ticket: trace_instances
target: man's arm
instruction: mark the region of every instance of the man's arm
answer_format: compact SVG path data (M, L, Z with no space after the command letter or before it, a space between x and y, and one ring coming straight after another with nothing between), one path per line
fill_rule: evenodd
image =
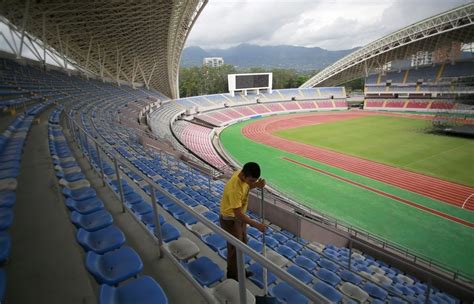
M233 209L235 217L239 219L241 221L254 227L262 232L266 231L265 230L265 225L256 221L252 220L251 218L247 216L243 213L241 208L240 207L238 208Z

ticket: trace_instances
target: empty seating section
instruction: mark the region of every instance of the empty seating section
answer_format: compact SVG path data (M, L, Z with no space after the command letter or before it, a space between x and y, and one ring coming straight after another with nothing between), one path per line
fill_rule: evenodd
M151 179L168 193L155 191L159 210L170 214L166 217L160 217L164 246L180 263L183 270L188 271L197 283L212 290L212 295L223 302L232 297L225 290L237 291L238 287L234 282L226 280L222 264L227 255L222 237L215 234L173 201L179 200L207 218L213 225L218 225L219 205L224 186L222 181L210 182L208 177L175 157L149 149L140 144L137 129L119 123L117 119L118 112L135 99L157 94L144 89L134 90L124 85L120 86L72 77L68 81L76 83L83 82L85 90L71 91L79 97L66 112L106 150L98 156L93 142L72 132L95 171L103 171L107 186L120 198L120 191L115 170L109 157L116 154L144 175ZM124 234L114 223L113 219L79 167L68 145L59 121L60 107L51 114L49 125L49 144L54 166L67 206L71 211L71 223L77 227L77 242L87 251L84 265L100 285L99 303L139 303L145 299L150 302L167 303L167 298L160 286L153 278L140 275L143 264L140 257L133 248L127 246ZM431 302L456 303L456 299L382 262L355 250L349 258L349 248L311 243L273 224L266 234L268 259L333 302L346 303L353 301L406 301L420 304L425 298L425 294L429 289ZM223 113L206 112L197 116L216 126L235 119L272 112L272 108L281 112L297 110L296 106L306 111L347 106L343 88L312 88L282 92L278 96L299 93L295 101L264 102L224 109L224 103L253 102L256 96L232 98L226 95L222 101ZM147 234L156 235L156 230L150 198L151 189L141 176L124 166L119 166L122 174L122 188L126 207L136 220L141 222ZM151 116L153 131L161 138L170 138L172 119L185 111L186 107L174 102L163 103ZM179 120L173 125L180 137L207 153L212 129ZM288 284L270 273L268 282L270 294L278 298L281 303L305 303L309 300ZM250 281L259 287L263 286L262 267L249 257L245 261ZM262 234L249 228L249 245L259 251L262 247ZM194 98L198 104L218 103L220 96ZM199 244L181 236L183 230L190 230L199 240ZM207 256L198 249L207 245L215 254ZM1 204L9 205L13 195L2 197ZM2 136L1 146L9 144ZM15 171L3 172L7 178ZM142 197L140 187L149 197ZM11 159L1 157L0 162ZM12 138L14 132L5 134ZM256 219L255 214L249 212L250 216ZM4 243L0 234L0 246Z
M386 110L394 109L428 111L435 111L455 109L457 104L452 100L434 99L406 99L408 100L400 99L366 99L365 106L366 109L388 109Z
M226 164L217 153L214 148L211 141L211 136L213 133L213 129L212 129L184 121L178 121L172 126L175 128L175 132L180 139L182 143L206 161L215 167L225 171L228 166Z
M454 95L472 92L472 87L463 82L463 78L474 76L474 61L471 59L453 63L446 63L427 66L414 67L404 70L398 71L388 71L383 74L372 74L365 78L365 90L366 98L397 98L396 94L406 96L402 99L423 98L432 98L431 103L427 103L424 101L406 100L409 102L401 107L405 110L412 110L416 111L431 110L438 110L454 109L449 104L454 104ZM397 103L387 102L384 107L391 108L401 108ZM448 105L448 108L438 107L438 104ZM366 107L370 107L374 103L366 103ZM378 105L373 108L382 108Z
M66 200L66 206L71 210L71 221L77 228L77 242L86 250L85 267L101 286L99 294L99 303L119 303L132 302L144 296L136 293L145 287L148 296L160 303L167 303L166 296L158 283L148 276L137 277L144 266L140 257L133 248L124 245L126 240L122 231L114 225L112 215L105 209L103 204L81 170L68 146L65 136L59 123L59 118L62 108L57 108L51 114L49 120L49 145L52 159L63 195ZM97 165L99 159L97 154L87 152ZM84 148L87 144L85 139L80 143ZM118 298L112 293L120 293ZM131 278L137 279L130 281Z

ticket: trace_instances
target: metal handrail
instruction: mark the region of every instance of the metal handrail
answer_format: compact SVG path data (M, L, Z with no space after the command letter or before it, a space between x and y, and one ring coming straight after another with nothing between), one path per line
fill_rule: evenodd
M239 278L239 285L240 303L246 303L246 299L245 295L246 289L246 284L244 262L244 253L248 255L263 267L277 276L305 295L309 299L317 303L330 303L329 300L287 272L284 271L278 266L266 258L261 256L261 254L239 240L218 226L212 223L206 218L181 201L176 198L154 181L131 165L116 152L107 151L98 141L83 128L67 113L65 113L68 123L66 124L75 138L82 141L80 132L85 138L87 143L90 140L94 143L98 154L102 151L113 157L113 162L122 165L141 177L149 185L153 203L155 221L156 226L160 228L160 223L156 219L157 216L155 190L157 190L164 194L176 204L188 212L212 231L220 235L229 243L236 247ZM103 178L103 168L101 162L100 169ZM122 196L122 189L120 189L121 195ZM79 132L78 136L75 132ZM160 243L160 251L162 246ZM89 150L89 144L87 148Z

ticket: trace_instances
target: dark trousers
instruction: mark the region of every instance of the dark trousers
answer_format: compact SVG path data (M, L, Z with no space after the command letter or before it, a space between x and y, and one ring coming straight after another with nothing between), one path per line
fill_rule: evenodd
M220 224L223 229L244 243L247 243L247 226L245 223L238 220L232 220L224 219L220 216ZM234 246L227 242L227 278L233 279L238 281L237 259L236 250Z

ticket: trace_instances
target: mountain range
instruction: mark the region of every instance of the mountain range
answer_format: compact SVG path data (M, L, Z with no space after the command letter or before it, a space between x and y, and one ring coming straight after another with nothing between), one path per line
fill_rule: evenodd
M356 50L357 48L346 50L331 51L317 47L304 47L287 45L271 46L262 46L247 44L242 44L226 49L205 49L195 46L186 47L183 51L181 61L181 66L185 67L196 66L201 66L204 57L223 57L225 64L234 65L237 69L245 69L253 67L295 69L300 71L321 70L341 58Z

